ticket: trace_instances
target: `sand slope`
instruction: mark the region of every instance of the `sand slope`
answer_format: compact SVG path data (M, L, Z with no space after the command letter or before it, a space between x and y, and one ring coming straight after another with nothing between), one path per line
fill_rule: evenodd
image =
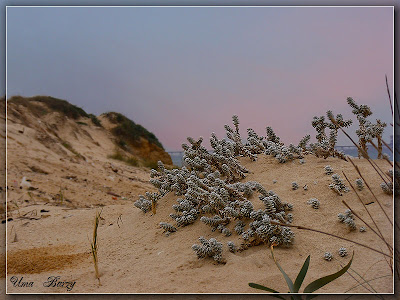
M169 194L159 202L156 215L144 214L131 204L104 206L99 231L99 263L102 286L98 285L90 255L89 237L92 233L95 209L67 209L62 206L40 205L28 206L20 209L21 215L33 210L40 216L49 215L38 220L16 219L8 224L8 239L9 267L14 273L8 275L36 282L29 292L67 292L62 288L44 288L42 284L50 276L58 275L64 280L77 282L71 292L192 293L259 293L247 286L249 281L267 285L281 292L288 291L284 281L272 260L270 252L266 246L253 247L243 252L233 254L227 251L226 242L231 240L238 244L240 240L236 234L227 238L218 232L211 232L210 228L199 221L181 229L167 237L158 226L160 221L172 222L168 216L177 197ZM352 239L387 252L380 240L368 229L366 233L351 232L341 223L337 221L337 213L345 211L342 198L363 218L368 219L353 191L341 197L328 188L330 176L324 174L323 166L330 164L336 171L343 170L355 181L355 172L349 163L333 158L325 160L309 156L305 158L306 163L302 165L297 162L282 164L267 156L261 155L256 163L244 158L241 162L251 171L246 180L257 180L267 188L273 190L284 200L294 204L294 223L326 231ZM306 257L311 254L310 270L305 280L305 285L318 277L338 271L340 263L347 263L350 257L340 258L336 253L343 245L349 252L356 251L352 268L367 280L380 276L387 276L371 282L372 287L379 292L392 293L392 280L390 270L383 256L351 243L327 236L295 229L296 236L294 245L289 248L276 248L276 257L293 280ZM191 248L201 234L207 238L215 237L224 244L224 256L227 260L226 265L217 265L210 259L197 259ZM365 160L356 160L388 214L392 214L392 198L381 191L379 187L380 182ZM321 292L344 293L358 282L347 274L336 281L322 288ZM32 258L40 267L41 272L20 270L16 267L18 255L31 248ZM379 209L377 203L367 205L390 243L392 234L391 227ZM311 198L318 198L321 202L321 209L315 210L305 203ZM61 261L72 257L69 265L56 266L50 262L58 255ZM291 181L296 181L301 186L308 184L308 190L291 190ZM324 251L331 251L336 259L330 262L323 260ZM8 292L25 292L8 282ZM360 193L367 203L373 200L366 190ZM361 287L356 287L352 292L369 292ZM252 200L256 207L262 203L255 196ZM43 263L47 256L41 255L47 251L50 258L49 263ZM388 163L380 160L379 164L386 170ZM356 225L362 225L361 221L356 218ZM39 213L42 208L50 212ZM355 273L350 273L359 280ZM47 265L48 271L42 268Z
M33 116L25 123L11 115L8 125L8 199L9 217L14 219L7 224L8 244L8 279L1 279L2 287L7 283L8 293L249 293L261 293L248 286L249 281L262 284L286 293L287 287L266 246L257 246L236 254L229 253L225 242L232 241L239 245L242 239L234 233L230 238L213 231L199 220L166 237L159 227L161 220L174 224L169 215L178 197L170 193L159 201L156 215L144 214L132 204L144 191L156 191L149 183L149 169L129 166L106 157L114 151L114 144L105 131L66 120L51 112L41 124ZM353 191L340 196L329 189L330 176L324 174L324 166L330 164L340 176L344 170L352 181L358 177L350 163L335 158L319 159L312 156L305 157L306 163L301 165L298 160L281 165L271 157L260 155L256 163L242 157L240 162L250 170L245 181L254 180L277 193L283 201L294 203L294 224L306 226L336 234L387 252L383 243L369 229L366 233L351 232L337 220L337 214L346 210L341 200L345 200L362 218L370 222L369 218ZM293 280L307 256L311 254L311 265L304 284L338 270L340 265L348 262L351 257L340 258L336 251L343 246L355 254L352 270L336 281L322 288L320 292L343 293L361 282L358 274L371 281L370 286L353 288L349 292L366 293L375 290L381 293L393 292L391 271L383 256L355 244L312 232L293 229L297 233L292 248L275 248L276 258ZM228 262L224 265L218 265L211 259L197 259L191 248L199 236L214 237L224 243L223 255ZM355 159L358 165L389 216L392 216L393 204L392 197L383 193L379 186L382 181L366 161ZM99 264L101 286L95 277L90 248L95 213L102 208L102 219L98 230L99 242ZM387 240L392 244L392 228L376 202L367 206ZM53 129L62 140L68 142L73 150L86 158L81 157L41 131L41 125L46 133ZM51 276L59 276L64 286L48 287L43 285ZM306 203L311 197L321 200L321 207L316 211ZM24 282L33 282L33 287L17 287L12 282L12 276ZM374 200L370 193L366 190L359 192L366 204ZM333 252L335 259L329 262L322 258L325 251ZM261 202L255 194L251 199L256 208L262 208ZM29 180L30 187L19 187L23 176ZM383 170L387 170L391 167L384 161L377 161ZM300 189L291 190L292 181L299 183ZM364 225L356 217L357 227ZM0 122L1 129L4 134L4 122ZM47 126L43 124L55 124L57 128ZM0 224L4 233L6 224ZM4 199L5 183L1 195ZM301 189L307 184L308 190Z

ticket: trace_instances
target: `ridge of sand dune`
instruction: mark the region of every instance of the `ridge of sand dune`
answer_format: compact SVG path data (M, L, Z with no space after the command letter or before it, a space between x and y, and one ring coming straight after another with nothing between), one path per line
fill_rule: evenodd
M139 195L156 189L149 183L149 169L131 166L108 157L116 148L109 129L113 126L100 118L107 129L95 127L88 118L69 119L57 112L49 112L39 118L22 106L14 112L11 106L8 122L8 217L13 219L7 223L8 267L7 289L9 293L110 293L260 293L261 291L249 288L248 283L253 282L268 286L282 292L287 292L286 283L273 261L269 249L264 245L252 247L242 252L229 253L226 243L232 240L237 246L243 240L235 234L227 238L217 231L213 232L200 220L167 236L159 226L160 221L175 224L169 216L178 197L171 192L159 200L156 214L142 212L133 205ZM330 189L331 176L325 174L324 167L329 164L340 176L344 170L352 182L358 177L350 163L336 158L321 159L308 154L303 165L297 160L281 164L274 158L261 153L256 161L241 157L239 162L249 170L244 182L254 180L278 194L283 201L293 203L293 223L329 232L386 252L384 245L372 232L349 231L336 217L345 210L343 199L364 219L369 221L369 217L353 191L340 196ZM307 256L311 254L311 262L304 286L319 277L333 273L349 261L350 255L342 258L337 254L339 247L346 247L349 253L355 252L351 275L347 274L322 288L319 292L344 293L362 280L354 271L364 277L378 293L389 293L393 291L391 271L384 256L352 243L312 232L293 229L295 236L294 243L290 248L279 247L275 249L276 258L290 277L294 279ZM208 239L214 237L223 244L223 255L227 264L217 264L211 259L198 259L191 247L201 235ZM392 217L393 199L379 188L381 180L365 159L355 159L357 164L388 215ZM392 243L392 227L369 192L365 189L359 193L388 241ZM100 206L103 211L98 230L100 285L95 277L89 242L93 233L93 219ZM70 291L65 286L49 287L42 284L54 276L59 276L59 281L75 283ZM12 277L35 283L27 290L14 284ZM311 198L318 198L321 203L319 210L314 209L306 202ZM322 258L327 250L335 256L330 263ZM250 199L256 208L261 208L261 202L256 195ZM377 164L384 170L391 168L386 161L378 160ZM369 293L364 287L358 286L350 292ZM291 184L295 180L301 188L292 191ZM362 222L356 218L357 227L362 226ZM233 222L227 225L232 232ZM23 177L27 180L21 187Z
M116 137L106 128L95 126L89 117L79 116L74 119L61 112L49 109L44 103L33 101L35 109L12 102L8 104L8 186L10 191L8 204L10 210L34 203L63 203L69 207L90 207L94 205L122 204L136 199L138 195L148 190L152 192L153 188L148 182L149 177L147 168L130 166L121 161L110 159L109 156L118 153L123 156L137 158L140 164L140 159L148 159L147 152L153 152L152 156L161 156L170 162L170 158L166 152L142 138L142 147L124 150L116 147ZM20 184L24 176L32 186L29 191L20 190ZM46 109L46 113L41 113L41 109ZM101 122L106 122L103 117Z
M169 193L159 201L156 215L145 214L131 204L119 205L108 205L103 208L99 231L99 266L102 286L98 286L91 258L83 256L81 263L55 271L44 270L41 274L9 274L18 278L22 277L39 283L51 276L58 275L63 279L77 281L72 292L182 293L259 293L248 286L248 282L256 282L284 292L288 289L283 278L273 262L269 249L265 246L256 246L239 253L231 253L227 250L226 241L241 242L237 234L227 238L198 220L193 224L181 228L167 237L159 227L159 222L164 221L172 223L168 215L173 211L171 207L179 197ZM241 162L250 172L244 181L257 180L268 189L274 190L283 200L294 204L294 224L320 229L384 250L381 241L369 230L364 233L357 231L349 232L345 226L337 220L337 213L346 210L341 200L345 200L363 219L369 219L352 190L340 197L327 187L331 178L324 173L324 166L328 164L339 172L344 171L354 181L357 177L351 164L337 158L319 159L313 156L305 156L306 163L301 165L298 161L281 164L269 156L260 155L256 163L241 157ZM348 262L350 257L339 258L337 252L340 247L346 247L349 253L356 252L352 268L367 280L380 276L385 276L370 283L380 294L393 292L391 272L383 256L355 244L324 235L294 229L296 236L293 246L288 248L280 247L275 249L276 257L289 276L294 279L306 257L311 254L310 268L305 281L305 285L320 277L337 271L341 265ZM21 215L34 210L40 215L49 215L38 220L15 219L8 225L8 250L11 256L18 251L50 246L73 245L75 250L70 253L87 253L91 249L87 238L92 234L95 209L81 209L66 210L64 206L37 205L20 208ZM198 236L213 237L224 244L223 255L228 262L224 265L217 264L211 259L198 259L190 247L198 241ZM356 161L388 214L392 215L392 197L383 193L374 172L365 160ZM320 292L342 293L358 283L348 274L322 288ZM367 206L391 244L392 228L380 211L376 202ZM321 202L320 209L314 210L306 202L311 198L318 198ZM326 250L332 252L336 258L329 263L322 258ZM308 189L291 190L291 181L295 181L301 186L308 184ZM50 292L40 284L29 292ZM8 292L21 292L20 288L8 283ZM368 202L372 199L365 189L360 195ZM383 169L387 169L387 161L376 161ZM361 287L356 287L352 292L369 292ZM51 292L65 292L62 288L53 288ZM260 201L254 196L251 201L257 206ZM361 221L356 219L356 225L361 226ZM41 208L50 212L40 213ZM14 242L15 232L18 240ZM130 185L131 191L136 189Z

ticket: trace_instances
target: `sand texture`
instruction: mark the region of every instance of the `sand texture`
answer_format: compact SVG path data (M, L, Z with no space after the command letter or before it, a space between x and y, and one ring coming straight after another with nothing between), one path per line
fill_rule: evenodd
M210 228L201 222L179 229L176 233L166 236L157 224L162 221L170 222L169 213L173 212L171 206L175 203L177 196L170 194L159 201L156 215L144 214L131 204L121 205L108 205L104 207L99 229L99 266L101 277L101 287L95 279L88 238L92 234L95 209L67 209L61 205L41 204L27 206L12 212L15 219L8 224L9 275L25 278L40 283L50 276L57 275L66 280L77 282L72 292L193 293L252 293L259 292L247 286L248 281L263 284L283 292L287 290L284 280L273 262L269 249L265 246L256 246L240 253L233 254L227 251L226 242L230 240L240 244L239 236L224 237L218 232L211 232ZM354 180L356 176L351 164L332 158L324 160L309 156L303 165L296 163L280 164L275 160L265 156L253 163L243 158L243 164L251 170L247 180L256 179L265 186L274 190L281 198L294 204L294 224L323 230L385 251L384 244L369 230L364 233L357 231L350 232L337 218L337 213L346 210L340 200L345 200L363 219L368 220L368 216L352 190L341 197L328 188L330 176L324 174L323 168L327 163L337 170L343 170ZM356 252L352 268L367 280L387 275L370 283L379 292L389 293L393 291L391 272L383 256L357 245L321 234L294 229L296 235L293 247L275 249L276 257L291 278L295 278L306 256L311 255L310 271L305 280L305 285L318 277L338 271L340 263L347 263L351 256L340 258L337 253L339 247L346 247L349 253ZM211 259L197 259L191 248L199 236L214 237L224 243L224 256L228 262L224 265L218 265ZM364 160L357 162L388 214L392 215L392 198L379 189L379 181ZM392 227L380 211L375 201L367 206L379 226L391 244ZM344 292L358 283L350 275L346 275L321 289L322 292ZM17 257L24 252L33 269L39 269L40 273L21 267ZM39 284L29 290L36 292L66 292L61 288L48 289ZM314 210L306 203L309 198L318 198L322 204L318 210ZM291 190L291 181L297 181L301 186L308 184L308 190ZM325 251L333 252L335 259L329 262L322 259ZM360 193L367 203L373 200L366 190ZM39 220L18 218L18 214L38 216ZM21 288L8 284L9 292L21 292ZM352 292L367 292L363 287L356 287ZM255 206L262 203L254 197ZM356 218L356 225L362 225L361 221ZM49 212L40 213L43 209Z
M211 229L199 220L166 237L159 225L162 221L175 224L169 216L178 197L171 192L159 200L156 214L144 213L133 205L140 194L156 190L149 182L149 169L131 166L108 158L116 146L106 132L89 125L84 127L84 131L74 122L67 120L55 130L57 135L85 158L81 158L46 135L41 136L37 127L26 125L38 121L33 119L23 125L18 118L10 117L8 124L8 217L13 219L7 223L8 270L7 279L1 279L11 293L263 293L248 286L249 281L265 285L281 292L288 292L285 281L273 261L269 248L265 245L255 246L241 252L229 253L226 243L232 241L239 246L243 239L234 233L229 238ZM330 189L331 176L325 174L324 167L329 164L342 177L343 170L352 182L358 177L352 165L348 162L335 158L322 159L308 154L303 165L297 160L283 164L269 156L260 153L257 161L240 157L240 162L250 171L243 181L258 180L266 189L275 191L283 201L293 203L293 224L321 230L353 240L388 254L388 249L370 229L365 232L351 231L336 217L346 209L342 201L346 201L356 213L370 224L371 220L353 190L340 196ZM320 277L336 272L349 261L354 251L354 261L348 273L318 291L325 293L369 293L373 291L380 293L393 293L393 275L384 256L361 246L326 235L294 228L295 238L292 247L275 247L275 257L293 281L307 256L311 255L310 267L303 286ZM385 194L379 186L382 181L365 159L354 159L392 222L393 206L392 196ZM218 264L210 258L198 259L191 247L201 235L208 239L214 237L223 244L223 255L227 264ZM392 244L393 229L376 201L368 190L364 189L359 194L387 241ZM102 210L98 232L100 285L95 275L90 245L96 211ZM314 209L306 202L311 198L317 198L321 203L319 209ZM256 209L262 208L262 203L255 194L250 199ZM58 276L59 286L45 286L49 278ZM31 286L20 287L12 282L12 277L27 283L34 282ZM339 247L346 247L349 255L343 258L338 255ZM385 160L375 161L385 171L391 167ZM59 116L55 113L45 116L52 125ZM326 250L334 255L333 261L326 261L323 257ZM291 190L292 181L298 182L299 189ZM355 218L357 228L364 225L359 218ZM357 286L362 281L361 276L370 283ZM21 186L23 176L29 184ZM233 231L233 221L227 227ZM1 230L5 230L6 224L1 224ZM367 299L364 295L353 298ZM189 296L194 299L202 296Z

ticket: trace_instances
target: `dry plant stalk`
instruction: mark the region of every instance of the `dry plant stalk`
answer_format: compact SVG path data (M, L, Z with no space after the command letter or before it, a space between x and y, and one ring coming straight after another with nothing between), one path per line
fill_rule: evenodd
M156 213L156 202L153 198L152 201L152 212L154 216Z
M271 224L284 226L287 227L291 227L296 228L301 230L305 230L319 233L327 235L340 239L347 241L366 248L378 253L379 253L387 257L391 258L392 256L381 251L373 248L367 245L362 244L358 242L342 237L334 234L322 231L315 229L302 226L298 225L288 224L284 224L279 222L273 221L271 221Z
M99 282L99 286L100 284L101 286L100 279L98 268L98 250L97 235L97 231L99 223L102 210L99 212L96 211L93 235L93 239L91 243L91 250L93 258L95 270L95 275Z

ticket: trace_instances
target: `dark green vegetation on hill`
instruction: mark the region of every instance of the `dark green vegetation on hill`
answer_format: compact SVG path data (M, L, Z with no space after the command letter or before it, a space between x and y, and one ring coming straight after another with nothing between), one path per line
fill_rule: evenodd
M129 119L123 115L119 113L113 112L108 112L103 115L106 117L113 123L118 125L111 130L114 135L120 137L119 146L124 147L128 143L136 144L136 143L140 142L140 136L152 143L156 145L162 149L164 148L155 135L147 130L142 126L133 122L133 121Z
M31 111L38 117L45 115L51 111L55 111L63 113L66 116L75 120L81 117L86 117L91 119L94 125L100 127L102 126L100 122L95 115L91 114L87 114L83 109L72 104L65 100L60 99L48 96L42 96L37 96L29 97L15 96L11 97L7 102L12 103L26 107ZM35 104L36 103L42 103L46 105L48 109L42 106Z

